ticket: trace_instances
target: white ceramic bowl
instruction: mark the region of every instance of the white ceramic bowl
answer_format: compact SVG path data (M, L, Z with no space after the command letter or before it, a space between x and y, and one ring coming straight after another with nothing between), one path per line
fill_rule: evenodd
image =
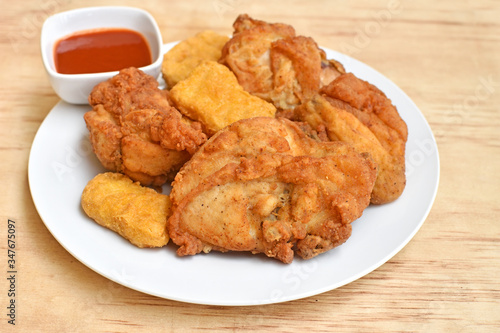
M56 71L54 60L54 46L58 40L77 31L102 28L124 28L137 31L145 37L151 50L153 64L139 68L144 72L157 78L161 72L162 54L162 38L157 23L149 13L140 9L129 7L89 7L59 13L47 18L43 25L41 33L41 51L43 62L53 88L60 98L69 103L76 104L87 104L89 94L95 85L110 78L118 73L117 71L91 74L61 74Z

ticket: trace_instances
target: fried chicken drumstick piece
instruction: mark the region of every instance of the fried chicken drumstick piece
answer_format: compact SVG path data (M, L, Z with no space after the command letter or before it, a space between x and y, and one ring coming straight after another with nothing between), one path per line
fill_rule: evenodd
M218 132L208 140L176 176L170 196L173 206L172 214L167 224L170 237L180 247L177 252L181 256L212 251L248 251L252 253L262 253L286 263L292 262L295 253L303 258L308 259L344 243L351 234L351 222L360 217L370 201L370 196L376 175L375 165L370 158L358 153L349 145L342 142L318 142L310 138L292 121L282 118L257 117L238 121Z

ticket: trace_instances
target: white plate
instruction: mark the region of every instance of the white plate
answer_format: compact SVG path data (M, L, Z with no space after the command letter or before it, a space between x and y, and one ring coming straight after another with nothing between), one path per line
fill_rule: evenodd
M361 218L353 223L352 235L345 244L308 261L297 258L289 266L265 256L240 253L213 253L181 258L175 255L176 246L172 244L160 249L138 249L116 234L98 225L87 217L80 207L80 195L88 181L104 170L92 152L83 116L90 106L74 106L61 101L51 111L41 125L33 142L29 162L29 182L32 196L39 214L48 229L61 245L77 259L98 273L115 282L136 290L163 298L193 303L217 305L253 305L283 302L314 295L334 289L362 277L386 262L406 245L419 229L428 215L437 191L439 179L439 161L437 147L431 129L420 111L407 95L388 79L365 64L337 52L326 50L329 58L337 59L345 65L347 70L379 87L396 105L409 130L406 155L407 171L407 185L401 197L391 204L368 207ZM172 43L166 45L165 50L171 47Z

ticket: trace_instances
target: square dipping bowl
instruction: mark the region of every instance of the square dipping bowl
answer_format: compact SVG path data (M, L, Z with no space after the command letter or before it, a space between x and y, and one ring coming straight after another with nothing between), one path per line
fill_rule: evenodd
M63 38L81 31L113 28L133 30L143 35L150 47L152 63L139 69L155 78L159 77L163 58L162 49L162 37L157 24L152 15L141 9L131 7L105 6L103 7L92 7L77 9L59 13L49 17L43 24L41 34L41 49L42 59L51 84L54 90L61 99L72 104L88 104L88 97L95 85L118 74L118 71L84 74L61 74L56 71L54 56L54 51L56 43Z

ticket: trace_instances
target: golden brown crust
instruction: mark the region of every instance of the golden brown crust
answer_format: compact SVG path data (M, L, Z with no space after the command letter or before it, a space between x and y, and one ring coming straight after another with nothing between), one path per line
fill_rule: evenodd
M234 29L233 36L223 47L221 57L219 62L229 67L235 74L241 86L247 91L270 102L271 100L269 95L273 87L273 75L270 65L270 60L269 51L273 42L283 38L295 36L295 30L291 26L283 24L269 24L265 22L253 19L246 15L239 15L233 25Z
M162 66L162 74L169 90L179 82L188 77L194 68L204 61L210 60L215 62L220 58L222 48L228 40L229 36L220 35L212 31L208 30L199 33L194 36L182 41L177 44L164 55Z
M121 126L110 113L106 111L102 105L97 105L92 112L88 112L83 115L89 132L89 138L94 151L101 163L106 169L121 172L122 170L121 145L121 140L123 136L121 132Z
M233 73L225 66L213 61L206 61L197 66L186 79L178 83L170 92L171 97L178 109L186 116L201 123L205 132L209 135L213 135L219 130L232 123L241 119L262 116L274 117L276 109L272 104L250 94L241 87Z
M126 176L118 173L107 172L96 176L88 182L82 193L81 204L85 213L99 224L119 234L133 244L141 248L148 247L162 247L168 243L169 237L166 231L166 222L171 213L171 204L168 196L160 194L149 188L143 187Z
M225 251L249 251L253 253L262 253L288 263L293 260L294 246L297 245L297 254L305 258L309 258L343 243L350 235L349 223L358 218L369 203L371 192L376 174L373 162L358 154L349 145L339 142L318 142L306 136L297 125L287 119L253 118L239 121L220 131L205 144L181 170L177 175L170 195L174 208L168 227L171 238L179 246L178 255L191 255L212 250Z
M334 80L341 75L346 73L343 65L339 62L333 59L327 59L325 52L321 49L321 67L322 69L320 79L320 86L323 87L328 85Z
M340 76L328 85L321 89L321 93L333 98L346 102L354 108L359 110L366 114L373 115L379 119L388 127L397 132L400 139L405 143L408 135L407 125L400 116L396 108L383 92L375 86L366 81L360 79L350 72Z
M271 99L278 108L284 109L291 108L312 97L319 89L322 69L321 66L321 56L319 48L312 38L301 36L297 36L278 40L272 43L270 51L271 67L273 74L273 89L271 93Z
M406 186L405 169L405 146L407 138L407 127L390 101L382 92L372 85L357 78L352 74L343 74L321 90L326 96L317 95L309 101L294 109L293 119L307 122L320 133L323 127L329 139L350 143L359 153L369 153L377 164L378 173L371 200L372 204L381 204L393 201L400 196Z
M311 97L323 86L328 84L344 71L343 66L335 60L327 60L325 52L319 48L315 41L311 37L296 36L295 31L291 26L279 23L269 23L253 19L246 15L241 15L235 20L233 37L227 42L222 51L220 62L228 66L235 74L239 82L245 90L272 103L279 109L286 109L293 108Z
M89 102L94 109L84 115L91 143L98 158L106 169L123 173L145 185L160 186L173 178L179 169L206 140L206 135L202 132L200 124L183 119L179 111L170 105L168 94L158 88L158 82L152 77L135 68L123 69L118 75L95 86L89 97Z

